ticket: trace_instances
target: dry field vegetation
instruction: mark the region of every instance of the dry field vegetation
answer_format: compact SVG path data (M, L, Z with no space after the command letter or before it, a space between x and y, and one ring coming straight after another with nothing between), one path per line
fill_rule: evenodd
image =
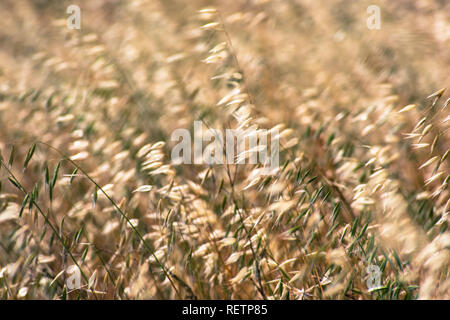
M107 0L88 1L6 0L0 1L0 299L450 299L449 167L450 128L450 2L443 0L362 1L324 0ZM259 165L177 165L171 162L171 133L178 128L193 128L193 120L201 120L212 128L280 129L280 168L262 176ZM81 6L81 31L66 28L66 9L71 3ZM381 6L381 30L367 29L367 6L374 4ZM67 289L67 267L80 267L82 289ZM381 287L369 291L366 283L370 264L381 269Z

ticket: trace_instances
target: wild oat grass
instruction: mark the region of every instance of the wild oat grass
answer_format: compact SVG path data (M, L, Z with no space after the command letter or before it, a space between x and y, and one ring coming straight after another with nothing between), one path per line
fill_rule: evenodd
M275 0L233 1L23 1L3 0L0 4L0 166L0 297L6 299L446 299L450 297L449 169L450 123L448 87L450 83L450 5L444 1L377 1L382 13L381 30L369 30L366 25L368 1L279 1ZM193 129L194 120L202 120L205 128L280 131L280 168L264 175L260 165L176 165L170 158L172 132L178 128ZM77 3L82 9L82 30L66 29L66 6ZM67 286L68 268L80 269L82 288L70 290ZM374 265L380 269L382 286L370 291L366 282Z

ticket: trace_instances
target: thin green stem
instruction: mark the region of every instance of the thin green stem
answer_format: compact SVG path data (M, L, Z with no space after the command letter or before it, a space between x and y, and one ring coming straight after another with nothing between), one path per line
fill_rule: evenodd
M159 260L154 251L147 243L142 235L133 224L131 221L122 210L116 203L102 188L87 172L71 159L58 149L45 142L39 141L36 143L43 145L56 152L64 159L70 163L81 172L82 172L84 176L98 188L110 202L120 214L127 222L128 224L141 241L144 246L149 252L163 271L164 274L168 279L179 298L182 298L170 275L170 273L163 263Z

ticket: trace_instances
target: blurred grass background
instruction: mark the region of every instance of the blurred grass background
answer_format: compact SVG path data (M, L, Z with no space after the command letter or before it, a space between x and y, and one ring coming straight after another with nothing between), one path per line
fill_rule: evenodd
M28 192L28 199L8 181L11 172L1 169L0 218L0 292L4 298L280 298L349 298L353 299L448 298L450 285L448 277L448 150L449 146L447 92L438 92L450 84L450 4L443 0L390 1L300 0L171 1L143 0L51 1L39 0L27 1L1 0L0 9L0 148L5 162ZM177 128L192 128L192 121L202 119L218 129L237 124L231 112L215 105L235 87L246 93L251 122L266 128L280 124L293 130L285 131L287 148L281 153L284 169L271 179L252 180L255 167L235 168L234 181L224 167L170 165L171 133ZM63 160L51 198L45 176L54 174L61 156L39 145L26 171L21 167L31 146L41 140L73 157L136 224L165 267L155 261L117 210L78 170L73 183L68 185L74 166ZM68 249L91 277L97 269L98 290L66 290L64 270L72 263ZM364 278L368 260L382 267L384 288L368 293ZM81 31L66 28L66 8L73 3L81 7ZM369 30L366 25L369 5L378 5L381 10L381 30ZM225 58L217 65L202 63L216 45L226 42ZM63 237L60 244L31 202L37 202ZM217 20L226 30L204 30L200 26ZM141 185L153 185L151 193L132 192ZM363 259L353 252L355 244L363 250ZM351 218L338 219L340 207L346 213ZM414 104L410 112L398 113L405 106ZM418 141L404 140L408 132ZM368 195L360 190L377 187ZM218 9L198 13L203 7ZM184 196L173 194L173 187Z

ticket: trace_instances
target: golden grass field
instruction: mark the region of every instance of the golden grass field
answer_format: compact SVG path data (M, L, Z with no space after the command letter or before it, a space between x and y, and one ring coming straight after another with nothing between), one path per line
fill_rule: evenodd
M450 2L443 0L353 1L335 0L95 0L1 0L0 13L0 299L450 299L449 171L450 167ZM173 163L171 156L173 130L184 127L192 132L195 119L213 128L278 129L280 133L280 168L264 176L259 164L217 165ZM81 30L68 29L66 8L73 3L81 7ZM369 5L380 6L381 29L367 28ZM73 289L68 283L78 273L81 286ZM375 288L367 285L375 276L380 280Z

